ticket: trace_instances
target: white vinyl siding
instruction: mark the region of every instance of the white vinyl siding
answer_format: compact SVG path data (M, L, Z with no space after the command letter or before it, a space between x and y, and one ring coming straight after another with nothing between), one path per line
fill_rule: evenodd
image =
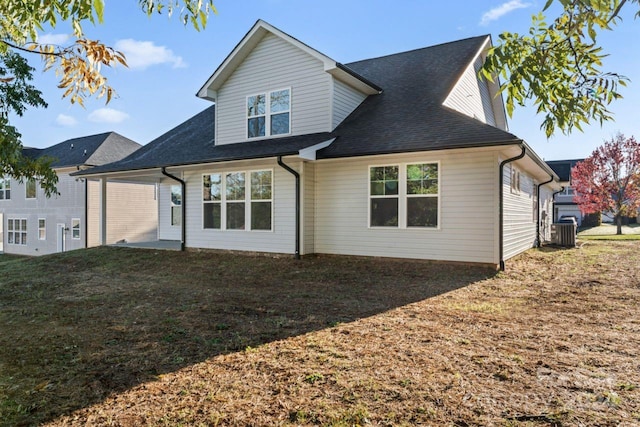
M354 159L318 162L316 166L316 187L315 250L320 253L427 259L487 263L496 264L497 196L497 176L496 155L489 151L465 152L416 153L409 155L381 156L364 159ZM439 161L440 177L439 193L440 203L439 228L370 228L368 222L369 196L369 165L434 163Z
M120 182L110 182L107 185L107 244L112 244L124 240L131 242L154 241L158 239L158 214L156 184ZM99 219L100 185L99 181L89 181L89 213L87 233L87 242L89 247L99 245ZM167 207L165 218L170 213ZM81 226L81 231L87 227ZM73 240L68 239L67 244Z
M184 178L187 184L185 201L187 211L186 215L187 237L187 247L293 254L295 250L295 181L293 175L283 169L274 160L258 162L237 162L205 166L190 169L184 172ZM247 179L250 179L249 171L272 170L272 230L268 231L205 229L203 219L203 175L220 173L224 175L231 171L247 171ZM300 170L300 163L285 160L286 163L296 170ZM161 235L167 235L165 231L165 222L161 222ZM246 217L246 221L250 221L250 217Z
M290 133L296 135L329 131L331 121L330 112L330 94L331 76L325 72L322 62L282 39L271 34L267 34L227 80L218 91L216 103L216 144L225 144L247 141L247 96L266 92L280 88L290 88L291 103L290 108Z
M477 119L492 126L496 126L496 122L493 107L492 97L490 93L487 81L479 76L478 72L483 64L480 55L465 71L445 101L444 105L466 115Z
M174 184L175 186L175 181L171 179L164 179L159 183L158 200L158 238L161 240L181 240L181 225L173 225L172 220L171 199L172 201L171 189Z
M504 242L503 257L506 260L534 246L536 238L536 222L532 220L533 208L533 203L536 187L533 178L521 169L515 164L511 163L503 168L503 190L504 198L503 202L504 212ZM519 180L518 191L513 191L512 176L517 176ZM511 171L517 171L516 175Z
M304 166L302 177L302 216L303 220L302 227L302 237L301 254L309 254L314 253L314 235L315 213L315 203L316 181L315 172L316 168L316 164L308 161Z
M334 79L333 81L334 85L333 104L332 121L332 130L334 129L366 99L366 95L352 88L338 80Z
M540 212L539 216L540 220L540 232L542 243L550 241L551 237L551 225L553 222L553 199L552 201L553 190L546 186L542 186L540 193Z

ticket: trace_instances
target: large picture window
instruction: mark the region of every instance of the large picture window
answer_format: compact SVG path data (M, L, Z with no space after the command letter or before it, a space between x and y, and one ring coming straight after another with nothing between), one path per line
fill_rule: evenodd
M208 229L243 230L272 230L272 184L273 174L271 170L261 170L263 171L231 172L208 174L203 175L203 228Z
M289 134L290 132L290 89L284 89L253 95L247 97L247 137L250 138Z
M439 196L439 163L421 163L417 164L374 166L369 168L369 192L370 204L369 221L370 227L393 227L406 228L410 227L429 228L438 228Z
M11 182L9 178L4 177L0 177L0 200L10 200L11 198Z

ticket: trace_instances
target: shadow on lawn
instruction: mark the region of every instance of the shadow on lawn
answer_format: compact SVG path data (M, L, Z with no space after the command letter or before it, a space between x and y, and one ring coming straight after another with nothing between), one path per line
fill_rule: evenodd
M475 267L409 261L334 257L321 257L301 260L192 252L183 253L117 248L98 248L33 259L20 259L0 265L0 425L27 425L38 424L100 401L109 395L212 357L348 322L454 290L494 275L496 271Z

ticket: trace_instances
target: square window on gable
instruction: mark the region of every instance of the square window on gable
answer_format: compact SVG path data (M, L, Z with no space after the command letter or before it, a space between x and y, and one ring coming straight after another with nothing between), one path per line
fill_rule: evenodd
M291 93L290 89L283 89L264 93L252 95L247 97L247 138L253 138L278 135L290 134L290 101Z

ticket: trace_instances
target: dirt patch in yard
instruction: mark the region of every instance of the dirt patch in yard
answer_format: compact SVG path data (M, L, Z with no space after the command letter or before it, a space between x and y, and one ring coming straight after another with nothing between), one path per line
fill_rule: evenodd
M640 421L640 307L640 242L591 242L572 250L545 249L530 251L509 262L507 272L497 274L483 269L420 262L326 257L300 261L198 253L174 253L106 248L0 264L0 424L97 425L455 425L554 426L577 425L637 425Z

